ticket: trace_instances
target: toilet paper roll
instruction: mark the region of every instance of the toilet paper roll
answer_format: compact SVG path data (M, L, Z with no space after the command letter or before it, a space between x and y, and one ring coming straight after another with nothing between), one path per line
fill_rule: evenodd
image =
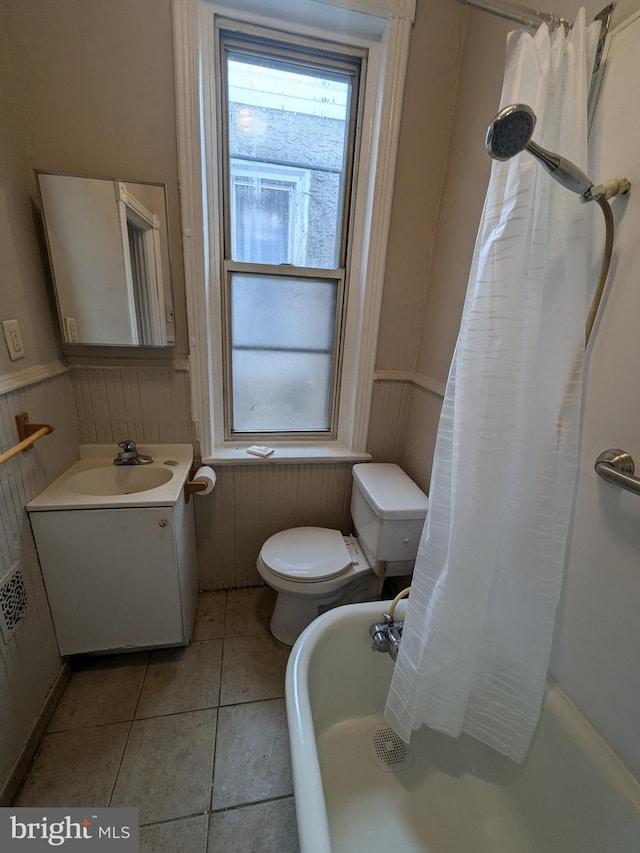
M197 471L195 476L193 477L192 482L197 483L205 483L206 488L196 493L199 496L206 495L212 492L216 482L216 473L210 466L201 466Z

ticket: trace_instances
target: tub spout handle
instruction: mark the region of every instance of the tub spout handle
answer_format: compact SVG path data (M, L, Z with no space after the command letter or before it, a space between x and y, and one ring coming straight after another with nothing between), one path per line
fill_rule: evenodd
M388 626L388 634L390 647L389 650L390 655L393 661L396 661L398 655L402 633L403 623L398 622Z
M402 621L395 622L388 619L388 614L384 614L385 623L376 623L370 626L369 631L372 641L372 650L385 653L389 653L394 661L396 660L402 635L403 623Z
M372 641L372 650L385 653L390 651L390 645L388 633L388 626L385 624L372 624L369 630Z

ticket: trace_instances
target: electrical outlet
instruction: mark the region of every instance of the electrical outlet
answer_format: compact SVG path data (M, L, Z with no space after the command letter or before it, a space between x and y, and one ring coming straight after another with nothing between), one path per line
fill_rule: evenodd
M17 360L25 356L24 348L17 319L2 320L2 327L9 356L12 361Z

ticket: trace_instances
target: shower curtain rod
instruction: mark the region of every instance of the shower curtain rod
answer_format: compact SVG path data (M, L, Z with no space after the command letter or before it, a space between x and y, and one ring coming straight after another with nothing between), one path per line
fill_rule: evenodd
M499 16L528 27L536 27L545 22L553 28L560 26L570 29L573 25L573 21L553 13L537 10L506 2L492 2L492 0L459 0L457 1L470 6Z
M536 27L545 22L552 28L562 26L567 30L571 30L574 21L552 13L533 9L508 2L494 2L494 0L457 0L457 2L485 11L527 27ZM614 8L616 4L613 2L606 6L593 18L602 24L594 61L593 74L595 78L600 68L606 37L608 33ZM597 92L597 86L591 88ZM590 103L593 98L590 92Z

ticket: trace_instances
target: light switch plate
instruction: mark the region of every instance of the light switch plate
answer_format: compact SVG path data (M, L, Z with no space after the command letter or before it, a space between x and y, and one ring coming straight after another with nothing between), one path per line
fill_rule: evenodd
M19 326L17 319L2 320L2 326L5 340L10 359L14 361L24 357L25 354Z
M77 325L75 317L64 317L64 324L65 338L67 342L72 343L78 343Z

